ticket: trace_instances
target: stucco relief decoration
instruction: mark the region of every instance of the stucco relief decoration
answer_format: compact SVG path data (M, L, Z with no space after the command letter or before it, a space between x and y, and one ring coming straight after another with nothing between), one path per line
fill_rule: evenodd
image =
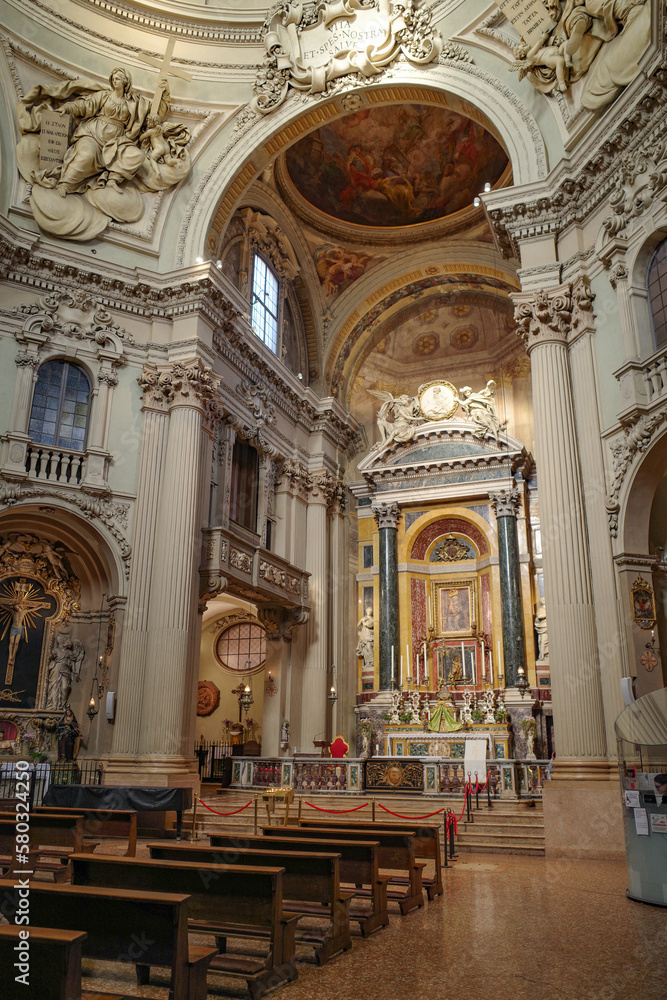
M217 686L211 681L200 681L198 684L197 709L197 716L202 717L206 717L210 715L219 707L220 699L220 692Z
M613 213L604 220L603 226L609 236L613 237L624 230L637 218L650 208L656 197L664 190L667 179L667 141L663 140L625 156L621 160L609 201Z
M513 48L515 61L510 68L522 79L527 76L532 85L541 92L567 91L580 80L584 81L580 96L580 105L589 110L596 110L610 103L639 73L638 61L650 43L650 4L643 0L525 0L499 0L499 5L521 36L521 42Z
M78 340L93 340L102 347L115 339L125 344L134 344L134 339L131 334L113 322L111 314L95 297L80 289L64 291L55 291L28 305L23 305L15 310L15 314L27 316L23 331L30 332L38 330L53 337L59 335Z
M376 77L400 55L417 66L437 60L443 48L443 42L438 32L431 26L431 11L425 8L416 11L412 0L321 0L314 9L284 0L271 10L265 22L265 50L264 63L255 85L255 96L250 107L259 114L269 114L285 101L290 87L312 95L323 94L335 80L351 75L366 81Z
M271 401L271 394L269 389L255 381L243 380L237 387L237 393L250 409L255 421L253 428L255 436L265 425L271 425L275 420L275 407Z
M133 89L132 77L124 67L115 67L106 84L84 77L58 84L36 84L18 104L17 115L21 138L17 147L17 164L22 177L32 185L30 200L34 218L44 233L82 242L98 236L112 220L119 223L136 223L146 211L142 192L163 192L185 178L190 171L189 130L184 125L165 121L171 104L167 79L161 78L152 100Z

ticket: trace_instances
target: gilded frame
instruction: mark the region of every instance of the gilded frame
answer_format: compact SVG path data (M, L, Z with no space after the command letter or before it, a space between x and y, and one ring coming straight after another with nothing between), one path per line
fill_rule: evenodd
M476 636L479 631L479 615L478 582L476 578L467 578L442 581L432 584L433 618L437 635L442 637L469 638ZM454 591L458 593L458 599L454 598Z

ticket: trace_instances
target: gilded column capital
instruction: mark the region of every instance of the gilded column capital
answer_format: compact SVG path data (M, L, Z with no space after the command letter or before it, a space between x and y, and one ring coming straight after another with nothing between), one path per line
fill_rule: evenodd
M398 524L401 516L401 509L398 503L380 503L373 506L373 513L379 529L388 528L398 528Z
M515 489L510 490L503 490L497 493L489 493L489 498L495 514L497 518L506 517L516 517L519 511L521 496L520 492Z

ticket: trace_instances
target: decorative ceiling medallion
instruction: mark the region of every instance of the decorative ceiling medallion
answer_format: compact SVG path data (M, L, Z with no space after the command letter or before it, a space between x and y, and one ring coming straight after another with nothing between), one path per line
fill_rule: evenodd
M430 334L419 337L414 343L412 349L414 354L420 357L424 357L432 355L439 348L439 338L437 334Z
M286 151L285 164L291 186L297 194L320 213L351 225L382 229L412 226L445 218L471 206L474 198L486 183L497 184L508 164L507 156L498 141L481 125L450 109L422 104L401 103L360 110L327 123L297 142Z
M453 347L458 350L465 350L471 348L478 342L479 336L477 330L473 327L464 327L457 330L451 335L450 342Z
M419 398L419 404L422 412L428 420L437 421L449 419L456 411L459 405L458 393L454 385L446 381L439 380L427 383L421 387Z

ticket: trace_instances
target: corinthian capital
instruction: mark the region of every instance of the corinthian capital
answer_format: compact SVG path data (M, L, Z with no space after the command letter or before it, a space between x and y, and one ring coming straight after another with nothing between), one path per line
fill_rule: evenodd
M323 504L330 507L336 496L336 489L339 484L336 478L330 474L327 470L311 474L309 478L309 493L311 502Z
M515 305L515 321L517 325L517 333L524 341L528 353L537 345L547 343L565 343L572 324L572 315L574 306L571 285L567 284L548 291L541 290L536 293L516 293L511 296Z
M497 493L490 493L489 496L490 501L497 518L504 517L516 517L520 504L521 496L518 490L515 489L511 490L503 490Z
M373 512L379 529L386 528L397 528L401 515L401 510L398 503L380 503L373 506Z
M145 365L142 374L138 380L144 394L144 403L162 408L177 406L192 406L206 410L216 399L216 393L221 377L216 374L198 358L183 362L179 361L164 365Z

